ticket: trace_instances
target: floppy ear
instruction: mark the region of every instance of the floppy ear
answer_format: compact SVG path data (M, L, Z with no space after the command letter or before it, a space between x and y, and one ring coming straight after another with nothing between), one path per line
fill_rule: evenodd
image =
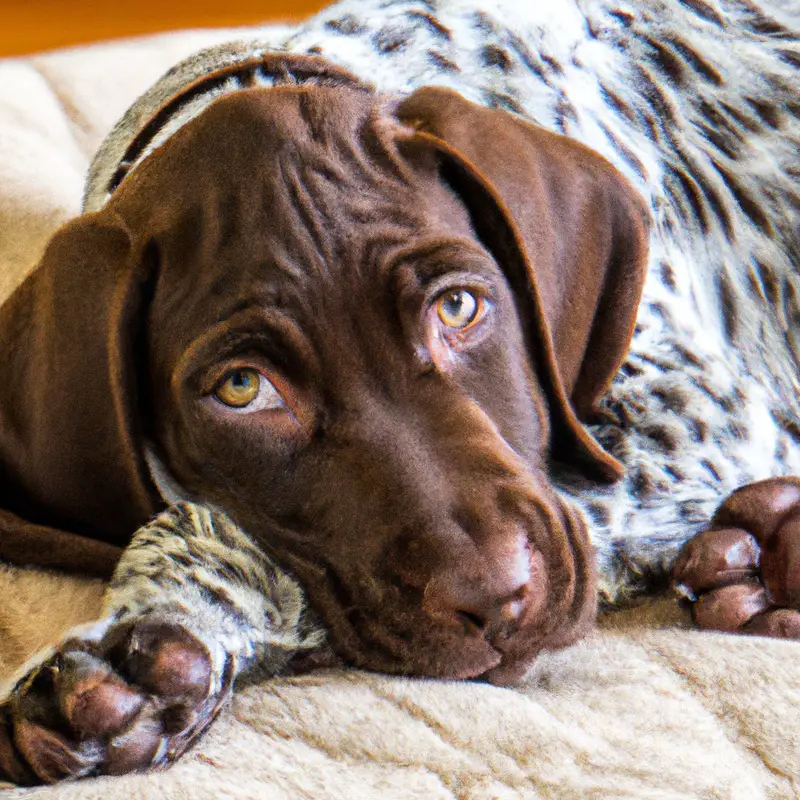
M499 261L514 289L527 335L528 345L550 408L552 455L558 460L576 462L595 479L614 480L622 475L622 466L599 446L582 425L623 361L631 339L646 268L648 240L645 207L633 188L608 161L579 143L531 125L503 111L488 109L471 103L452 90L430 87L418 90L398 106L398 119L416 131L411 140L429 144L441 153L441 175L465 202L477 234Z
M142 324L143 299L150 265L136 251L123 223L109 210L68 223L53 238L36 270L0 309L0 481L0 508L27 521L85 535L116 545L125 545L134 531L151 517L160 504L144 463L138 427L135 347Z

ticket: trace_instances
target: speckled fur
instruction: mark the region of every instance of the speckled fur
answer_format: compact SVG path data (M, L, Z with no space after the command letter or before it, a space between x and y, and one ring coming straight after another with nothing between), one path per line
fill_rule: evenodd
M446 84L487 105L503 107L583 142L607 157L631 180L649 204L653 221L648 275L630 355L603 402L604 418L591 431L627 468L625 479L609 489L599 489L568 475L558 475L565 492L586 512L598 554L604 600L620 603L661 582L679 546L705 524L721 500L736 487L760 478L800 471L800 427L798 423L798 358L800 354L800 185L800 107L798 103L800 7L795 3L641 1L637 2L498 3L491 12L474 3L396 3L339 5L289 41L288 47L316 51L374 80L380 89L404 91L425 83ZM408 41L400 51L381 52L381 41L402 28ZM365 67L386 58L393 68Z
M227 658L235 661L234 672L238 673L256 664L266 675L279 672L293 655L321 644L323 636L308 616L302 592L295 581L270 560L223 513L197 504L177 503L136 533L116 569L102 605L101 617L124 622L133 614L182 627L202 642L214 656L215 672L222 675Z
M20 717L20 700L41 676L59 670L65 653L91 650L96 664L108 655L103 644L133 623L182 631L189 641L198 642L209 657L210 671L204 706L196 715L199 731L212 721L229 698L236 680L244 676L251 680L282 672L293 657L318 647L326 635L307 608L300 586L258 549L246 535L218 510L199 504L176 503L138 531L126 549L105 592L97 620L67 630L58 644L40 649L0 687L0 725L8 725L8 715ZM90 739L73 744L81 765L70 772L71 777L85 777L103 771L103 752ZM173 746L171 732L164 727L149 765L157 768L177 758L185 748ZM127 645L133 654L139 646L134 636ZM0 790L6 786L0 762ZM117 661L107 669L121 668Z

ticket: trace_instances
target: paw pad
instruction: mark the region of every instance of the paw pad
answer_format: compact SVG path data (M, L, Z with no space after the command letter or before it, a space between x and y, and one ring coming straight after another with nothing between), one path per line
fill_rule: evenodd
M55 782L66 778L97 774L121 774L164 763L183 753L214 719L231 690L233 670L227 664L222 675L222 688L213 692L213 663L206 646L181 626L142 620L112 625L100 643L73 639L64 642L56 654L29 673L0 707L0 781L8 780L20 785Z
M692 603L693 620L702 628L784 638L800 638L800 478L779 478L748 485L733 493L715 514L711 528L689 540L680 553L672 573L676 592Z

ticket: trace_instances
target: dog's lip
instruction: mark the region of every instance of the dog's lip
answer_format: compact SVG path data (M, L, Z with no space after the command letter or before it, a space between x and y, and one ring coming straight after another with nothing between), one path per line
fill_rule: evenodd
M532 666L532 659L516 657L510 657L506 651L505 642L498 643L497 639L491 641L486 639L483 635L473 637L473 644L480 638L484 639L486 658L482 669L476 670L455 670L452 675L445 675L439 676L445 679L458 680L470 680L478 682L484 682L499 686L509 686L519 683Z
M524 634L524 627L514 625L512 630L500 630L493 632L493 635L486 635L487 648L497 656L497 661L484 671L469 677L473 680L488 683L499 686L513 685L519 683L532 666L534 658L516 653L512 654L516 640L516 634Z
M473 641L483 639L486 648L487 658L487 664L492 664L481 671L459 677L477 681L483 681L498 685L503 685L515 683L521 678L530 667L532 663L530 659L509 655L509 651L513 646L515 635L521 630L516 624L509 627L503 626L481 630L472 624L472 629L468 635Z
M533 567L531 571L540 590L534 592L534 602L527 602L523 591L513 592L495 611L487 622L478 614L420 607L423 592L417 587L406 585L405 590L419 593L416 618L418 625L427 628L432 624L430 645L437 649L442 646L439 664L450 663L447 669L429 669L436 660L421 659L414 665L401 666L400 659L393 665L381 659L382 665L377 668L372 658L365 660L357 651L365 647L370 651L376 642L343 614L337 615L350 635L362 643L354 652L340 651L337 644L333 645L340 657L365 668L449 680L471 680L503 685L515 683L531 666L532 658L526 657L525 648L519 648L518 636L525 636L525 629L537 621L550 596L546 556L539 549L531 549L529 554ZM345 608L360 609L368 617L375 618L379 608L383 608L388 595L380 593L369 598L350 598ZM313 565L321 584L328 583L336 573L301 556L295 551L289 559L296 567L298 562ZM400 601L399 587L394 586L394 601ZM368 582L369 587L375 588L375 582ZM401 605L408 611L407 603Z

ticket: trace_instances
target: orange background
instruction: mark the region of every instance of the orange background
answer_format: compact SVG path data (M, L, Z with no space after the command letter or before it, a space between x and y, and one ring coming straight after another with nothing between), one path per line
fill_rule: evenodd
M291 21L303 18L330 4L329 0L189 0L96 0L0 0L0 56L19 55L60 47L119 37L135 36L153 32L193 27L222 27L252 24L267 21Z

